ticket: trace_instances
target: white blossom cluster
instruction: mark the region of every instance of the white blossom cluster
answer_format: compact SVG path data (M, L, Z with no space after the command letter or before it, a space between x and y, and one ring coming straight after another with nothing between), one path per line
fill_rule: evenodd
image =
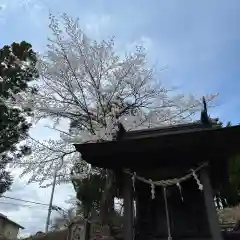
M98 42L90 39L80 28L78 18L76 21L63 14L60 20L51 15L49 25L53 36L49 39L48 50L44 55L40 56L37 66L41 77L36 86L39 93L33 96L29 93L21 96L21 104L30 107L34 110L36 120L44 118L51 118L54 123L54 129L56 129L60 121L64 119L70 122L71 126L67 132L59 129L61 139L56 141L50 140L44 143L33 141L33 153L31 157L16 163L24 168L23 174L32 174L30 181L43 181L51 179L54 170L60 165L58 182L69 180L69 175L72 165L79 160L79 155L74 152L73 143L81 143L101 140L111 140L114 132L116 121L120 121L128 131L143 128L148 128L191 121L193 114L201 108L201 102L192 96L179 95L173 96L171 89L166 89L160 82L156 73L148 65L146 53L143 47L137 47L135 52L125 55L124 59L114 51L114 39ZM205 100L210 101L217 95L208 95Z

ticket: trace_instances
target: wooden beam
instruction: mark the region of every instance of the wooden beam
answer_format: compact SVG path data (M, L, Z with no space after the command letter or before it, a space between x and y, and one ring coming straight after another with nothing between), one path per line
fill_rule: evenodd
M133 199L132 182L131 178L129 175L125 174L124 179L124 219L124 240L133 240Z
M212 240L223 240L222 235L220 230L219 221L217 215L217 213L214 201L213 193L209 177L208 173L207 168L203 168L200 172L200 176L201 182L203 186L203 189L205 204L207 215L208 216L209 228L212 238Z

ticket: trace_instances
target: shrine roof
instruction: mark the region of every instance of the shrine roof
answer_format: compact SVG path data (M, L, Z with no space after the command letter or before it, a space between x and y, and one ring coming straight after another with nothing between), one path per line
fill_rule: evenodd
M200 131L208 129L212 129L211 128L200 123L189 123L185 124L180 124L176 125L166 126L151 128L144 129L131 131L126 132L123 137L122 140L137 139L152 137L157 137L166 135L186 133Z
M189 124L184 124L167 127L156 128L132 131L125 133L121 140L92 143L78 144L75 145L77 151L81 153L84 160L93 165L98 167L109 168L132 168L133 166L144 167L148 166L155 167L153 166L160 167L164 165L179 164L188 163L192 161L195 163L203 161L219 160L228 157L232 154L238 153L239 149L240 135L240 126L221 128L207 127L200 123L193 123ZM144 166L142 163L144 160Z

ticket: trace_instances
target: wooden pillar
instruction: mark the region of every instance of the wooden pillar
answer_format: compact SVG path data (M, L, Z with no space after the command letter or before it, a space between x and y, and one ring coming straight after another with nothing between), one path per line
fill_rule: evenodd
M133 200L132 195L133 197L132 185L132 181L130 176L126 174L125 173L124 180L124 240L133 240Z
M203 168L200 172L200 176L201 182L203 185L203 189L205 204L207 215L208 216L209 228L212 238L210 239L215 240L223 240L222 235L220 229L219 222L215 205L214 200L213 193L210 181L208 172L206 168Z

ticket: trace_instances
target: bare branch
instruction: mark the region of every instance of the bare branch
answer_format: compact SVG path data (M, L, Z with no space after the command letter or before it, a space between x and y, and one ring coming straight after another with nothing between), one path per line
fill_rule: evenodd
M49 182L54 174L54 169L62 167L58 172L58 182L69 181L71 169L77 162L82 170L81 174L86 174L87 165L75 151L72 143L81 143L102 140L112 140L113 133L116 131L115 126L117 121L121 121L128 130L160 126L192 121L192 116L201 109L201 101L191 95L187 97L183 94L173 95L173 89L165 88L159 80L159 73L150 68L147 63L147 55L143 47L138 47L135 52L122 57L115 52L113 40L97 42L89 39L81 29L76 21L64 14L61 19L63 23L50 14L50 27L52 35L47 46L48 50L45 55L39 56L38 67L41 78L37 86L39 93L33 96L30 92L25 96L21 96L21 104L29 106L29 102L34 111L36 119L51 118L55 126L49 128L60 132L60 139L41 142L30 138L34 153L26 159L20 160L16 165L24 169L23 174L32 174L31 182ZM63 119L69 123L67 130L61 128L59 124ZM207 101L213 101L217 94L206 96Z

